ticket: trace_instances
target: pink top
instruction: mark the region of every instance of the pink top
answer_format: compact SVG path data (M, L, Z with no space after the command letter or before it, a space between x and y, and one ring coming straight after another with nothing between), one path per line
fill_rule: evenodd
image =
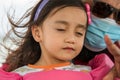
M33 72L26 74L23 76L20 75L16 73L10 72L6 72L2 69L0 69L0 80L69 80L67 79L72 80L102 80L102 79L110 70L113 66L113 63L106 54L101 54L99 55L98 55L93 59L89 62L89 66L91 66L92 70L89 72L78 71L62 70L55 70L41 71ZM120 80L120 79L114 79L116 80Z

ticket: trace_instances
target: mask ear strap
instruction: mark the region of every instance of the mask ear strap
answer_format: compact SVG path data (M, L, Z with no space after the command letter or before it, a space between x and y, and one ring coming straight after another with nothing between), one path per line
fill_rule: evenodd
M88 19L88 24L91 24L91 16L90 5L87 3L85 4L87 13Z

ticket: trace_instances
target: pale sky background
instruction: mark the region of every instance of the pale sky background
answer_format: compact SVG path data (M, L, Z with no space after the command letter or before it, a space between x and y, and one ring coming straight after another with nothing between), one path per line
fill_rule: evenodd
M2 39L5 34L10 28L9 23L7 19L7 16L6 15L10 8L14 8L16 12L16 15L19 17L28 9L39 1L41 0L0 0L0 39ZM5 53L1 52L1 50L3 50L2 46L1 48L0 46L0 67L2 62L3 63L4 62L7 55L7 53Z

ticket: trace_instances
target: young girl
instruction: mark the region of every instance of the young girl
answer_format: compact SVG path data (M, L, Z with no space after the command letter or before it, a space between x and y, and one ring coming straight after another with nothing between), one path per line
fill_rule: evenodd
M75 65L72 63L72 59L76 57L80 52L82 49L88 23L89 20L87 16L87 9L89 12L89 8L86 9L85 5L80 1L82 0L41 0L32 11L29 16L30 16L30 20L23 26L19 26L19 24L17 24L13 23L11 19L9 18L12 25L13 26L15 26L13 30L17 36L23 38L19 44L19 46L15 51L11 51L11 53L8 57L5 63L9 65L6 69L7 72L3 71L5 70L0 69L0 80L68 80L66 79L73 80L102 80L102 79L111 68L113 65L112 61L106 56L102 55L96 57L92 60L90 62L90 66L80 65ZM27 31L25 35L25 36L18 34L15 28L16 27L20 27L25 28L27 27ZM90 70L94 67L94 68L99 67L96 69ZM108 63L105 63L106 59ZM101 59L100 61L98 60ZM95 75L97 74L98 76Z

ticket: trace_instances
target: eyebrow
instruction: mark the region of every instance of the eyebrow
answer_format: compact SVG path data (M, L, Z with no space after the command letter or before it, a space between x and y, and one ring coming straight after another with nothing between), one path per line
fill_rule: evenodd
M69 25L68 22L64 21L57 21L54 23L61 23L59 24ZM79 24L78 23L77 27L80 28L86 29L85 25Z
M65 25L69 25L68 22L64 21L57 21L54 23L64 24Z
M87 27L85 25L79 24L76 26L79 28L86 29Z

